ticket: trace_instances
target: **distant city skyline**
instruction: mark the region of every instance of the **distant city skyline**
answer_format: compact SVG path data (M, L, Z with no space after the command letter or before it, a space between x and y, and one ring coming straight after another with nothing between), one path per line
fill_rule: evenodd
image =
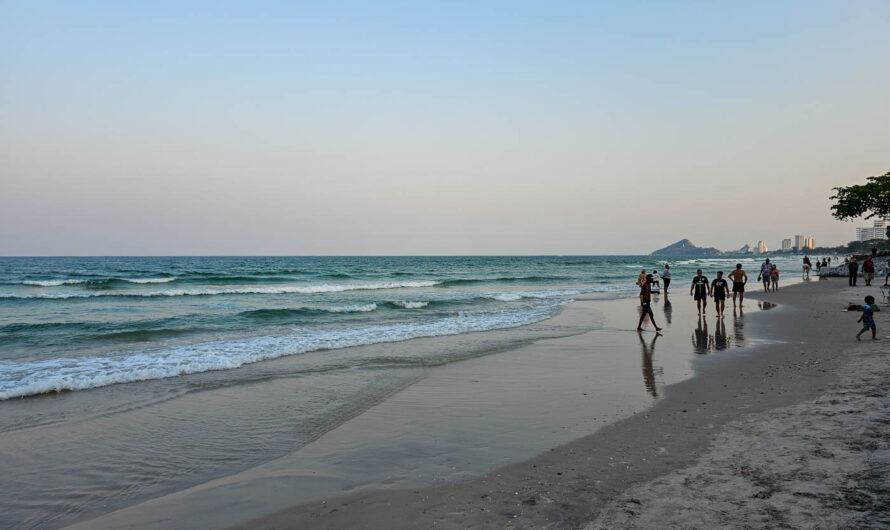
M830 215L832 187L861 183L890 169L890 97L890 2L604 3L588 2L396 3L221 2L5 2L0 23L0 255L317 255L644 254L684 237L701 246L729 249L761 240L776 249L791 234L807 233L824 245L846 244L861 221L839 222Z

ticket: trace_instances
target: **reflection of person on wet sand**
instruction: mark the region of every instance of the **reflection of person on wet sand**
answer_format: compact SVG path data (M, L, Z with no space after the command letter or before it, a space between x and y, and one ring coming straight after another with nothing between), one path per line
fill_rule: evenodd
M692 343L694 348L694 352L700 354L707 354L709 347L709 337L707 324L707 320L699 315L697 327L694 331L692 337Z
M663 304L663 310L666 322L669 326L671 324L672 312L672 305L666 295Z
M728 341L726 333L725 322L722 318L718 318L716 322L716 327L714 337L714 346L715 350L725 350L728 346Z
M644 384L647 390L653 397L657 397L657 393L654 367L653 362L654 347L657 339L661 334L657 333L652 339L650 344L647 344L642 335L639 331L638 334L642 351L642 371L644 380Z
M744 340L743 331L743 318L744 314L743 310L740 306L737 311L734 306L733 315L734 341L738 344Z

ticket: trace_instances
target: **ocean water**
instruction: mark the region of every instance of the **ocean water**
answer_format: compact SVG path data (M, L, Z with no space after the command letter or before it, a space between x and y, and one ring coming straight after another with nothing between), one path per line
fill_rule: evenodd
M229 370L268 359L360 345L516 327L553 317L577 293L632 291L638 270L662 265L665 260L644 256L608 257L552 256L544 257L170 257L0 258L0 400L51 392L70 391L219 370ZM699 266L712 276L718 267L730 271L737 258L671 260L675 285L685 285ZM779 262L779 268L797 273L797 258ZM739 258L753 273L758 266L752 257Z
M567 308L575 296L591 293L603 298L634 297L639 269L663 268L664 260L646 256L551 256L543 257L182 257L0 258L0 491L0 528L58 528L294 454L320 436L428 375L428 370L465 359L504 352L535 339L578 333L545 322ZM710 276L741 261L755 281L759 259L725 257L671 259L675 288L684 289L699 266ZM777 261L784 278L799 275L798 258ZM585 330L600 328L603 322L584 322ZM685 344L687 331L674 337Z

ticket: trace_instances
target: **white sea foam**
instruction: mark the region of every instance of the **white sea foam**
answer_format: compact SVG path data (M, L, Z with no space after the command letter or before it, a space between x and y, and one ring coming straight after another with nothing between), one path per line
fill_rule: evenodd
M28 280L21 282L25 285L45 287L59 286L64 285L69 285L82 284L87 282L87 280L79 279L76 280L72 279L67 280Z
M25 362L0 361L0 400L56 391L89 389L114 384L172 377L200 372L229 369L264 360L323 349L331 349L378 343L403 341L414 338L450 335L472 332L511 328L540 321L552 316L568 301L552 299L533 308L516 311L463 312L458 315L424 322L377 325L334 330L300 329L291 334L208 342L151 351L124 352L117 354Z
M85 284L91 281L100 281L102 280L78 279L68 279L66 280L26 280L21 283L25 285L45 287L52 287L66 285L72 285ZM168 277L164 278L120 278L121 281L137 284L143 284L166 283L176 281L176 277Z
M218 288L174 289L158 291L128 291L122 290L114 291L22 294L0 293L0 298L8 299L15 298L61 299L121 296L140 297L208 296L219 295L248 294L308 294L338 292L358 290L372 290L431 287L439 284L439 281L407 281L403 282L393 282L358 284L326 284L299 286L262 286Z
M325 308L324 310L328 312L335 313L362 312L368 312L375 311L378 307L376 303L370 303L368 304Z
M423 301L394 301L393 304L407 309L418 309L426 307L429 305L429 302Z

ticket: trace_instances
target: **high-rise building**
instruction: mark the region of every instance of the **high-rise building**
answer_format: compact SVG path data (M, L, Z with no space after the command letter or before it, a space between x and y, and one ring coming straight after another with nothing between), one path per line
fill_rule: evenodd
M791 250L792 246L792 240L789 238L787 238L782 240L781 244L781 248L784 252L785 251Z
M885 218L874 222L872 227L857 227L856 232L856 240L859 241L880 240L884 240L888 239L887 234L887 227L890 226L890 219Z
M761 254L768 252L768 248L764 241L760 240L757 244L757 252Z
M807 249L815 249L815 239L812 237L808 237L807 240Z
M794 242L793 247L795 251L799 251L806 248L806 236L800 235L794 235Z

